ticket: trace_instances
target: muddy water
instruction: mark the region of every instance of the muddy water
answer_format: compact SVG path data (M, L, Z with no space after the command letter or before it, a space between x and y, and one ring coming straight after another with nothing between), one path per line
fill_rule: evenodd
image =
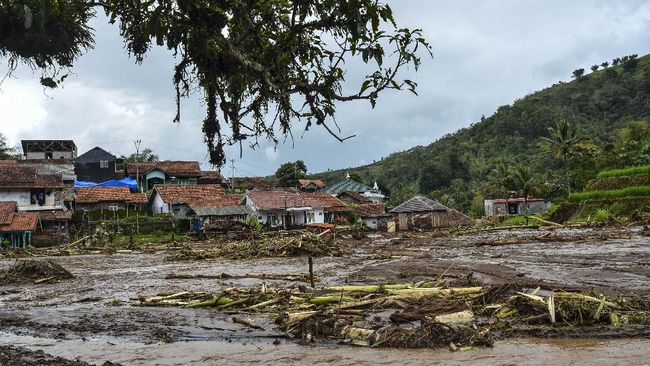
M283 338L268 316L248 316L247 320L265 329L252 331L246 327L232 322L232 316L207 309L140 308L131 305L138 296L180 291L217 291L230 287L260 286L263 282L272 287L297 284L293 282L252 278L224 279L197 278L189 279L166 278L171 274L214 276L224 273L240 276L250 273L306 273L306 258L274 258L243 260L213 260L172 264L163 260L167 253L94 255L51 258L72 272L76 279L53 284L0 287L0 345L21 345L56 355L100 364L108 360L127 364L194 365L213 364L328 364L345 365L404 364L417 365L470 363L475 364L646 364L650 351L650 340L635 339L615 340L511 340L497 342L494 348L451 353L445 350L375 350L323 344L302 346ZM499 233L449 238L413 238L396 241L379 238L358 246L354 255L338 258L317 258L315 264L318 286L347 283L403 282L436 278L444 272L449 281L475 281L487 283L513 283L550 286L554 288L599 289L612 292L650 292L650 238L637 235L638 228L631 229L575 230L564 232L535 231ZM0 259L0 269L12 265L14 260ZM539 240L546 234L549 240Z
M71 340L60 341L16 335L0 332L0 344L20 345L32 349L40 349L52 355L99 364L109 360L127 365L232 365L268 365L272 364L297 365L380 365L406 364L414 366L443 364L447 365L462 364L485 365L542 365L555 364L559 365L578 364L607 365L647 365L650 354L650 340L544 340L528 339L497 342L493 348L453 352L445 350L402 350L328 346L302 346L285 342L275 345L270 342L253 341L245 343L232 343L221 341L198 341L163 344L148 344L101 339Z

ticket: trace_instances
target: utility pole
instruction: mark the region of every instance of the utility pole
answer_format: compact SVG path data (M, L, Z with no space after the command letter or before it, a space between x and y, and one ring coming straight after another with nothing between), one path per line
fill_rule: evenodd
M139 151L141 143L141 139L134 140L134 142L136 150L136 165L136 180L137 186L142 194L142 188L140 184L139 173Z
M235 167L235 160L234 158L230 160L231 164L231 182L230 180L231 185L231 189L234 189L234 185Z

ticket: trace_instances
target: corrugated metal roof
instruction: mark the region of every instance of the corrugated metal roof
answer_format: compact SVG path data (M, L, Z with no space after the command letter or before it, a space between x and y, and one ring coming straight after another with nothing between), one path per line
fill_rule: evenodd
M325 189L325 192L329 193L336 196L340 193L345 191L358 192L367 192L372 190L371 188L361 183L359 183L351 179L347 179L331 186Z
M242 205L235 206L209 207L192 207L192 211L199 216L223 216L240 215L244 215L253 214L252 210L248 206Z
M390 213L400 213L417 212L440 211L448 211L449 209L445 206L434 200L421 196L415 196L391 210Z

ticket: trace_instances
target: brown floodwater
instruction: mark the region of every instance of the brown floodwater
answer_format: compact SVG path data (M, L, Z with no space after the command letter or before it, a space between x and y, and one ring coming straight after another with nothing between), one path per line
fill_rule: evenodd
M444 349L428 350L376 349L342 346L303 346L284 341L276 346L269 341L230 342L222 341L188 341L150 344L100 339L72 340L57 340L15 335L0 332L0 343L24 346L30 349L39 349L56 356L99 364L108 361L117 362L127 365L284 365L390 365L401 364L413 366L470 364L475 365L570 365L574 364L589 365L647 365L650 354L650 340L644 339L609 340L574 340L557 339L551 340L521 339L496 342L495 347L453 352Z
M226 288L259 286L264 283L271 287L295 285L293 281L260 279L252 277L216 279L222 273L238 276L254 273L304 274L307 270L306 258L264 258L244 260L212 260L188 262L164 262L167 252L105 255L101 254L50 258L75 274L75 279L51 284L0 285L0 345L16 345L41 350L54 355L99 364L110 361L126 364L193 365L228 364L313 364L356 365L401 364L418 365L443 364L649 364L650 343L649 339L513 339L496 342L493 348L464 351L372 349L324 343L301 345L285 338L266 315L248 315L246 319L264 329L254 330L233 322L232 316L209 309L149 308L131 305L140 296L148 296L163 292L196 291L216 292ZM451 283L512 283L555 289L599 290L612 293L650 293L650 238L639 235L639 228L513 231L454 237L433 237L421 234L393 237L375 236L368 240L353 243L354 253L343 257L314 259L318 285L406 282L436 278L442 274ZM0 259L0 270L12 266L14 259ZM205 278L167 278L172 274Z

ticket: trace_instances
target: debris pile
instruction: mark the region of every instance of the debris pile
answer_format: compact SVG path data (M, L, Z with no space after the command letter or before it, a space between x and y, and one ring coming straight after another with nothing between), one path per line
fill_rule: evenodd
M316 234L309 232L305 232L289 237L266 237L259 240L227 243L218 249L218 256L233 259L242 259L260 257L285 257L309 255L316 256L340 256L342 253L342 249L335 239L334 234Z
M188 261L210 259L214 258L243 259L265 257L287 257L311 255L316 257L327 256L339 256L343 254L343 248L335 239L335 235L330 233L316 234L308 232L297 232L285 235L265 235L250 241L231 241L218 244L214 248L204 249L198 249L184 248L180 251L166 257L165 261Z
M58 264L49 260L25 260L23 261L19 261L8 269L0 272L0 284L19 284L32 282L37 283L43 283L66 279L70 279L74 277L70 272Z
M290 337L309 341L327 339L350 344L374 347L427 348L449 347L453 350L475 347L491 346L495 338L508 336L510 327L522 324L550 329L594 325L619 326L627 324L650 324L650 309L646 300L633 300L620 297L607 298L603 294L547 291L543 296L540 289L525 291L514 286L444 288L435 283L419 282L420 283L359 286L340 286L309 290L302 286L279 289L271 289L264 285L260 288L246 289L230 289L220 293L187 292L141 297L137 304L141 306L173 306L191 308L211 307L227 313L246 313L261 312L273 315L279 328Z

